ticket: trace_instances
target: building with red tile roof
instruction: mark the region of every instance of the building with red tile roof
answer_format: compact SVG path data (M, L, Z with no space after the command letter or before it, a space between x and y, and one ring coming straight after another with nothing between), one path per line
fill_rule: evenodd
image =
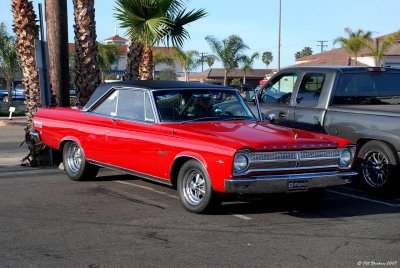
M295 62L295 66L356 66L355 57L344 48L337 48L329 51L299 58ZM383 57L383 66L388 67L400 67L400 39L397 43L388 48ZM378 65L375 58L371 53L371 51L367 48L363 48L360 52L357 58L357 65L362 66L374 66ZM378 37L372 41L375 46L387 35ZM392 33L391 35L396 33Z

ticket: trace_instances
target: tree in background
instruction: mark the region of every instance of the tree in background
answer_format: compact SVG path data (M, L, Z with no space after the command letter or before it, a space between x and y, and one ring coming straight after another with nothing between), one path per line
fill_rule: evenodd
M13 29L17 37L17 50L22 69L23 77L23 84L25 88L25 97L26 109L25 113L27 121L25 138L30 150L29 155L22 160L23 164L34 166L47 164L47 148L41 144L36 144L31 138L29 133L32 129L32 121L33 117L40 105L40 97L39 74L38 69L36 66L34 40L39 38L39 29L36 23L37 19L31 2L27 0L12 0L12 5L13 21L14 25Z
M246 78L247 72L255 70L253 68L254 61L259 58L259 53L255 52L249 58L247 55L243 55L243 56L241 59L242 66L241 69L243 72L243 84L246 84Z
M363 48L367 47L367 43L371 41L371 37L372 33L369 31L365 31L360 29L355 32L354 32L349 28L345 28L345 31L348 35L348 37L339 37L335 39L334 44L338 43L350 53L354 56L356 66L358 63L357 59L360 52Z
M128 49L127 58L127 63L124 75L125 76L125 80L137 80L140 78L139 71L142 55L143 47L143 43L136 41L131 39L130 42Z
M75 84L77 89L78 105L85 105L94 91L101 82L98 60L98 48L96 40L96 28L95 17L94 0L73 0L75 25L74 24L75 40Z
M272 52L268 51L265 51L262 55L262 62L266 65L267 69L268 67L273 60L273 57Z
M295 53L295 58L298 59L303 57L312 55L313 53L312 48L310 47L304 47L302 50Z
M178 61L183 68L185 75L185 81L189 81L189 75L191 71L195 69L201 65L201 60L199 60L199 52L194 50L185 51L179 50L181 49L176 49L177 51L177 57Z
M105 72L109 70L111 70L113 63L117 61L118 60L120 55L120 51L118 47L114 44L104 44L98 43L98 56L99 68L101 72L102 83L103 81L104 83Z
M143 43L143 52L140 67L140 78L143 80L149 80L153 79L153 67L154 69L152 48L156 43L163 42L167 43L171 42L174 47L182 47L183 41L189 37L189 33L184 26L207 15L204 9L186 11L184 4L184 0L116 0L115 16L120 22L121 27L127 29L128 34L132 40Z
M154 67L161 64L164 64L171 67L174 67L174 59L171 55L166 53L162 50L158 50L153 53L153 61ZM153 77L155 77L155 73L154 74L153 72ZM155 72L155 68L153 68L153 71ZM175 50L174 51L175 53Z
M215 55L214 55L218 60L222 62L224 69L224 85L227 86L227 76L229 72L238 67L240 60L243 56L243 51L249 48L239 36L235 35L232 35L227 38L221 41L212 36L207 36L205 39L209 44L212 50Z
M175 69L173 68L165 68L161 70L160 71L159 79L162 80L175 80L177 79L177 75Z
M376 61L375 65L378 66L382 66L383 64L383 57L390 47L398 42L398 40L400 37L400 32L396 32L396 33L386 36L380 39L375 39L375 44L372 42L367 42L367 46L371 53L371 55L375 57L375 61Z
M3 33L0 33L0 69L6 81L7 87L8 95L4 97L3 101L8 102L10 106L12 102L12 90L14 87L14 81L15 73L20 69L20 65L18 59L16 42L16 38L7 34L7 32ZM3 22L0 27L3 28Z

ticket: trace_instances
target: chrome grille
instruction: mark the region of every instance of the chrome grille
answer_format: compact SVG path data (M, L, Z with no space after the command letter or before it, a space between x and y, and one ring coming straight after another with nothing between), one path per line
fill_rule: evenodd
M279 152L259 152L249 153L249 165L248 172L255 171L265 171L288 170L308 169L309 168L315 169L332 168L339 168L340 153L339 149L326 149L324 150L301 151Z

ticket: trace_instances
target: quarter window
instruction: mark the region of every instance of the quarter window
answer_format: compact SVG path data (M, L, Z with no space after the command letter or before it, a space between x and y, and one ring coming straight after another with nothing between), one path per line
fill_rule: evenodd
M93 110L94 113L96 113L109 116L116 116L116 112L118 99L118 91L114 91L111 95L107 97L104 101Z
M319 98L321 94L322 88L324 84L325 78L325 74L321 73L308 73L306 74L305 74L302 81L301 82L297 96L296 101L299 106L303 106L314 107L318 105Z

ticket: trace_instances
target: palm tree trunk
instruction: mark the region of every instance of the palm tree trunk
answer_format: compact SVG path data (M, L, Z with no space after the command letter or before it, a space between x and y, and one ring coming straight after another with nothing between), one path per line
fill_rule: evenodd
M48 44L50 72L49 70L51 87L56 99L57 106L62 107L69 106L69 68L68 45L68 32L67 9L67 0L52 0L50 1L45 1L46 19L46 29Z
M152 49L149 47L144 47L142 58L140 66L140 76L141 80L153 80L153 60Z
M101 80L98 62L98 49L96 41L96 34L94 0L73 0L74 8L74 13L75 23L74 27L75 37L75 82L77 90L78 104L82 106L86 104L90 97L101 81Z
M128 50L127 57L127 64L125 72L125 80L138 80L139 78L139 68L142 56L143 46L144 45L140 42L135 41L131 40Z
M243 82L243 84L246 84L246 71L244 71Z
M36 144L31 138L29 134L33 127L32 122L33 117L40 105L40 97L39 74L38 69L36 66L34 40L39 38L39 29L36 23L36 16L33 7L32 2L27 0L12 0L12 8L14 27L14 31L17 37L17 48L21 64L23 75L23 82L25 89L25 97L26 109L25 114L27 122L25 130L25 139L31 152L21 161L25 164L30 166L45 165L48 163L48 156L46 147L42 144Z

